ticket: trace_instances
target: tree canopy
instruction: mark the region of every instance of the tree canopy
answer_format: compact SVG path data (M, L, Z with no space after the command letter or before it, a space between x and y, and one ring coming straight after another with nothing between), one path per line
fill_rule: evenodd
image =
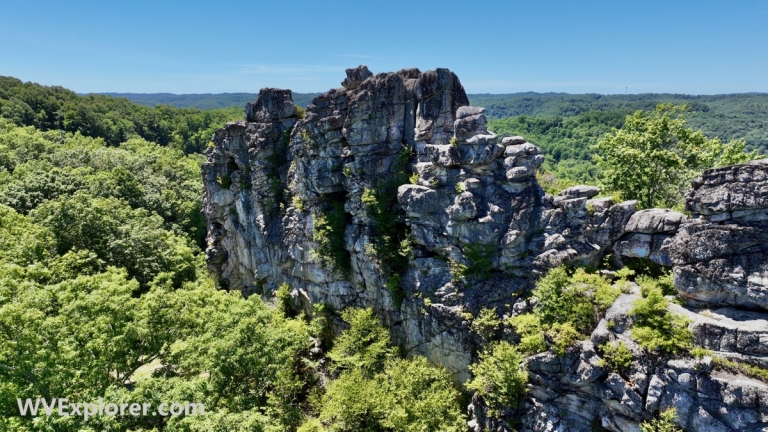
M608 190L621 192L623 199L637 199L640 208L663 207L675 207L681 203L692 179L707 168L738 163L757 158L757 152L744 153L745 143L742 139L723 144L718 138L707 139L701 131L695 131L688 127L685 117L681 115L688 107L663 104L649 112L638 111L626 117L624 126L605 135L596 146L598 152L595 159L600 170L599 181Z

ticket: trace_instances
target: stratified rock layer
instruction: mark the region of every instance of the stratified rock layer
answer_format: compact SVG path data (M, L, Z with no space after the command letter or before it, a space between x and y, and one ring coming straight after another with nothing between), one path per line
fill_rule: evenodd
M670 244L670 256L674 266L675 284L682 298L711 305L730 305L751 308L768 309L768 159L708 170L693 182L693 188L686 201L686 208L694 217L682 226Z

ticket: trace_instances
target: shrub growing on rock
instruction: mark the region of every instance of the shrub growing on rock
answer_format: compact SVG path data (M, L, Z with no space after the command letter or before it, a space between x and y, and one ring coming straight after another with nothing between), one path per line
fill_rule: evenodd
M610 342L607 342L599 347L602 352L603 365L614 371L621 373L629 370L632 362L632 353L622 341L615 344Z
M642 432L682 432L683 430L677 427L674 422L677 415L675 408L670 408L670 409L660 412L659 417L645 422L641 424L641 428Z
M613 286L603 276L588 273L582 269L577 269L571 276L564 266L552 270L538 282L533 293L537 300L537 304L532 314L519 315L510 319L509 323L521 337L519 347L522 352L531 354L545 350L548 343L560 355L564 354L565 348L588 335L598 323L605 311L621 293L620 289Z
M504 407L517 408L524 395L528 378L528 374L523 354L518 351L516 347L506 342L502 341L486 348L480 355L478 362L469 367L475 377L465 385L467 389L476 391L486 402L492 410L498 410Z
M371 309L362 309L350 308L341 313L342 319L351 326L335 340L335 345L328 355L336 369L359 370L369 375L380 371L385 361L395 355L390 343L391 339L388 330L381 325Z
M664 296L661 287L657 284L645 281L640 284L644 298L636 300L630 313L635 316L635 323L632 329L632 335L639 344L650 351L661 351L669 353L676 353L692 347L692 335L688 328L689 320L681 315L672 313L668 310L669 302Z

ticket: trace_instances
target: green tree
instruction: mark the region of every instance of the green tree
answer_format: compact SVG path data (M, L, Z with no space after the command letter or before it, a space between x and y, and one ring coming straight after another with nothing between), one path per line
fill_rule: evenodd
M348 308L342 314L342 319L351 326L338 337L332 350L327 355L332 360L335 368L351 370L359 370L369 374L380 371L386 360L394 357L394 351L390 344L390 336L388 330L381 325L371 309L364 309Z
M680 204L693 178L704 169L748 161L758 157L757 152L744 153L745 140L732 141L724 145L718 138L707 139L701 131L695 131L687 127L686 119L681 113L687 109L687 105L675 106L668 104L659 104L655 110L648 112L639 111L627 116L624 127L607 134L595 145L600 154L594 157L600 169L600 182L608 190L621 192L623 197L637 200L641 208L662 207L674 207Z
M525 393L528 374L524 356L513 346L506 342L502 341L486 348L480 355L478 362L470 366L470 370L474 373L474 378L466 384L467 389L475 391L484 398L491 409L498 410L506 408L517 408Z

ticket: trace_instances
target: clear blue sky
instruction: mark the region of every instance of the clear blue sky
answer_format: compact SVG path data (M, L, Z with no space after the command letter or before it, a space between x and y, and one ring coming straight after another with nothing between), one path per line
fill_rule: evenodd
M768 91L768 1L581 0L493 1L448 0L428 2L415 0L357 1L245 1L81 0L53 1L3 0L0 10L0 74L48 85L60 85L79 92L157 92L190 93L253 92L264 86L290 88L298 92L317 92L340 86L345 68L364 63L374 72L394 71L408 66L427 70L445 66L456 72L469 93L500 93L526 91L584 93L629 93L664 92L700 94Z

